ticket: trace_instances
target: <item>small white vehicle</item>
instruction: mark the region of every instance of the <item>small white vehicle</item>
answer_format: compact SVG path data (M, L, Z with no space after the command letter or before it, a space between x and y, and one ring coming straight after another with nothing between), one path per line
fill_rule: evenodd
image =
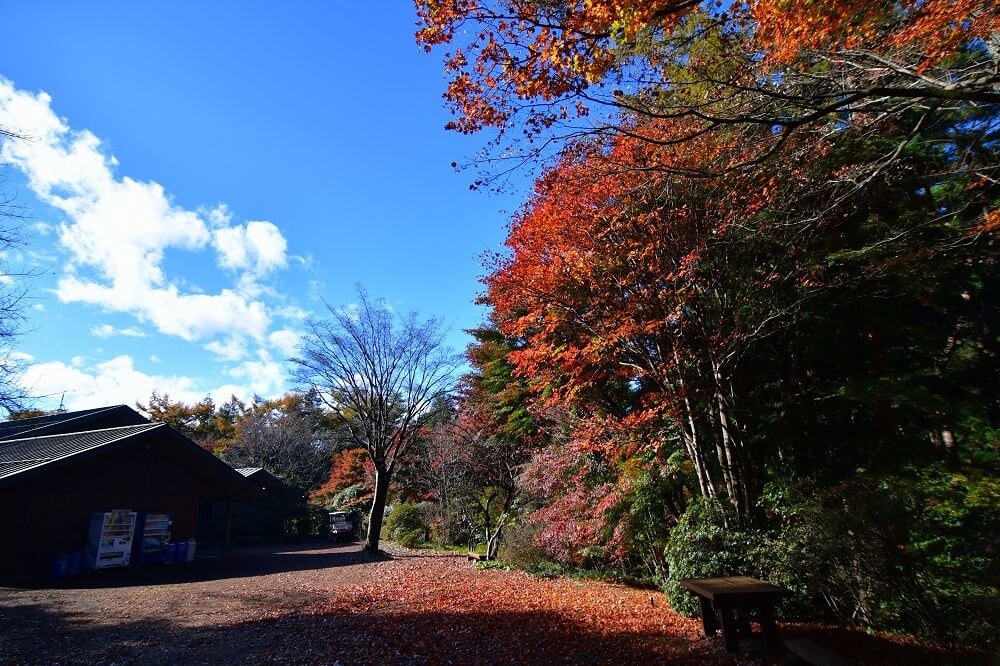
M339 512L331 512L329 515L329 539L334 542L349 541L354 540L354 527L352 522L348 513L343 511Z

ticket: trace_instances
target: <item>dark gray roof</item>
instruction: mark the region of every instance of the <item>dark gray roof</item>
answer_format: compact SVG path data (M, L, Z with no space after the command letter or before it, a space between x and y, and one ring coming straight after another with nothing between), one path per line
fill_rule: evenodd
M0 440L0 483L9 478L41 467L86 454L96 449L118 443L123 443L132 438L143 435L152 430L169 428L164 424L148 423L144 424L73 433L16 439Z
M58 434L149 423L148 419L126 405L118 405L93 409L53 414L37 417L0 422L0 440Z
M166 424L145 422L140 424L15 439L0 440L0 486L25 482L37 475L45 474L50 470L110 452L126 446L153 438L192 465L210 475L219 488L235 498L251 500L266 497L261 488L237 472L227 464Z
M305 496L301 493L290 486L279 477L261 467L236 468L236 470L249 481L273 497L290 499L296 501L305 501Z

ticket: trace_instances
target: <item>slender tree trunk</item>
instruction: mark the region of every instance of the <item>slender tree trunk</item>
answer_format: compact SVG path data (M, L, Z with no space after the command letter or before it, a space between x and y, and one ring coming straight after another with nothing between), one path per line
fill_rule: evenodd
M683 397L682 401L684 413L681 423L682 440L689 457L693 463L701 494L704 499L709 499L715 496L715 488L698 440L697 428L691 403L686 391L686 387L681 366L679 354L675 346L673 352L675 365L677 369L678 386Z
M714 396L720 436L717 451L730 497L740 520L744 518L747 496L744 480L744 472L742 463L739 438L734 435L734 428L729 416L728 405L723 390L721 371L713 359L712 364L712 371L715 384Z
M368 530L364 551L375 552L379 550L380 535L384 519L384 513L391 475L391 471L376 468L375 475L375 490L369 520Z
M682 423L682 437L688 454L694 466L701 494L704 499L709 499L715 496L715 488L697 438L697 431L689 399L685 397L684 402L687 424Z
M491 527L487 527L486 533L487 537L487 560L493 560L497 558L500 546L506 525L511 520L511 510L512 502L506 501L503 510L497 518L495 523Z

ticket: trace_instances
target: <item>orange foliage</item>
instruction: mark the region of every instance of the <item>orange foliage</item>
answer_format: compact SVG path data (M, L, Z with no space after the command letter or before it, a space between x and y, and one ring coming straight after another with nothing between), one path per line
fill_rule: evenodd
M312 493L314 497L333 495L353 485L364 484L373 487L371 480L374 471L366 450L361 448L344 449L332 456L330 478L318 489Z
M773 65L789 65L806 50L830 52L856 48L892 59L894 50L913 51L921 68L937 63L971 40L983 40L1000 31L1000 12L995 0L903 0L899 2L871 2L867 0L754 0L748 3L732 3L723 13L718 2L691 0L587 0L513 3L502 0L415 0L418 21L417 41L428 51L443 44L453 49L443 58L450 81L446 94L456 118L448 128L471 133L487 127L502 128L521 110L528 136L539 134L558 122L587 115L586 100L564 101L582 94L596 84L614 85L649 54L636 46L644 35L671 36L691 13L700 12L738 30L751 25L748 48ZM638 77L647 85L654 79Z
M717 190L705 181L673 178L668 172L674 169L696 170L703 163L744 159L754 144L745 136L703 135L681 148L620 136L608 152L583 148L565 154L562 161L538 181L532 201L513 223L507 242L512 256L487 278L488 299L502 333L515 338L530 338L531 343L509 355L520 374L547 388L550 401L572 400L597 382L616 378L625 382L650 372L630 350L637 339L676 337L672 329L682 322L685 300L694 297L705 243L724 232L734 219L747 219L775 193L767 190L771 175L743 175L745 186ZM696 131L694 123L656 121L640 128L645 137L667 138ZM614 168L622 163L631 166L623 171ZM759 141L771 141L771 137L760 135Z
M923 54L925 66L952 54L964 43L972 39L984 39L1000 31L1000 11L993 0L906 0L896 3L872 2L868 0L769 0L752 3L752 13L760 26L757 36L771 62L786 64L794 60L803 49L815 49L833 51L861 46L876 52L884 52L892 49L915 48Z
M615 46L618 40L629 40L650 24L672 24L698 4L683 0L624 1L620 0L587 0L570 3L511 3L468 0L420 0L414 3L420 20L416 39L428 52L434 46L466 40L465 28L470 25L482 30L467 43L454 44L456 48L445 56L445 68L453 77L446 94L459 118L449 127L465 132L504 125L512 113L505 100L539 99L549 102L603 79L615 62ZM530 115L528 122L538 132L556 119L540 113ZM559 115L563 118L586 115L586 108L582 105L572 108L560 108Z

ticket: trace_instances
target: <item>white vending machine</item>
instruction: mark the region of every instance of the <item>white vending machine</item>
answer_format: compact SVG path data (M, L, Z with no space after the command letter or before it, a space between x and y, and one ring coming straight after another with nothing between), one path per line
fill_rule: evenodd
M91 517L85 554L86 565L91 569L129 565L136 523L136 512L128 510L114 510L106 512L93 513Z

